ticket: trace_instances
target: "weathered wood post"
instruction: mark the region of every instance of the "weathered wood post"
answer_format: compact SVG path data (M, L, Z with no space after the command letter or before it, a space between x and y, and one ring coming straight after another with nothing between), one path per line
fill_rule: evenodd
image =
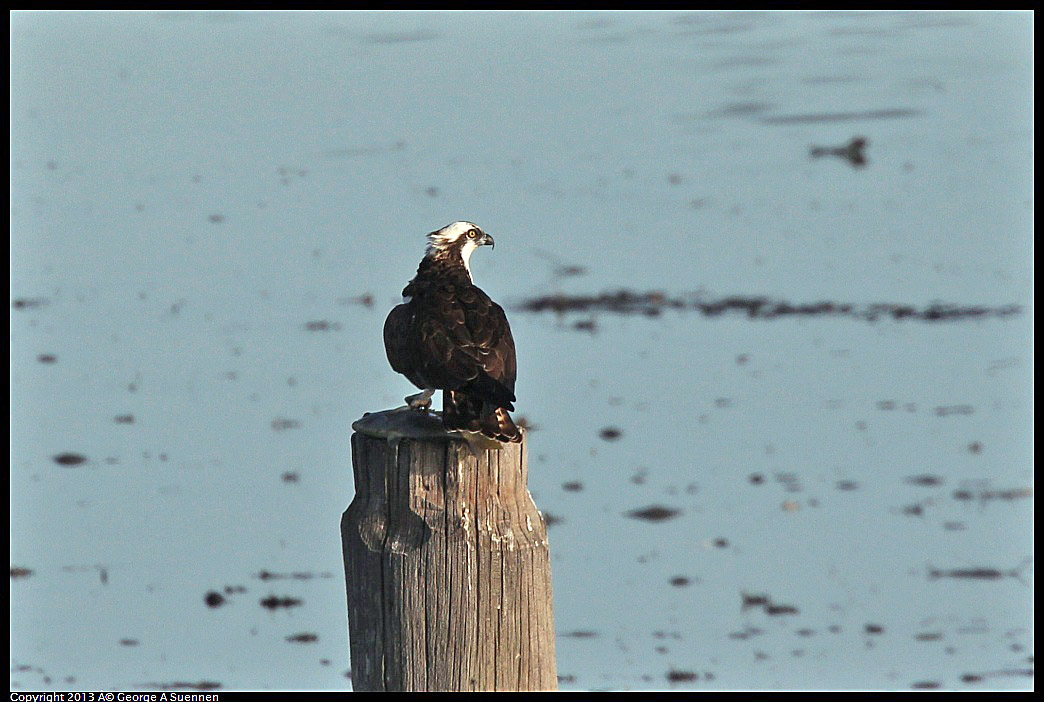
M557 689L550 556L545 524L528 491L526 436L520 444L504 444L502 450L472 449L459 435L446 433L436 415L406 408L365 415L353 425L352 448L356 495L340 521L346 576L353 690L360 691L457 691L480 690L528 691Z

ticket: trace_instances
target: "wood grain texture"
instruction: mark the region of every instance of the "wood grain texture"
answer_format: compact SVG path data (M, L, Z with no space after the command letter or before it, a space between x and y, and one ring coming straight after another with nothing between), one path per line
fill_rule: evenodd
M504 444L502 450L480 450L476 456L464 441L448 438L381 438L357 432L351 436L356 495L341 521L347 587L353 688L358 691L528 691L557 689L550 556L545 524L528 491L526 441Z

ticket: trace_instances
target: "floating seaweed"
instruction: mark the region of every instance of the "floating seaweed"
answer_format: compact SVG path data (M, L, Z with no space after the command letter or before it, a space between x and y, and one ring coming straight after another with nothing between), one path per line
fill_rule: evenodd
M975 567L948 569L941 569L928 566L928 578L933 581L942 578L949 578L971 580L1001 580L1008 577L1014 578L1025 584L1022 574L1025 569L1033 559L1027 559L1015 568L1006 570L989 567Z
M220 689L223 685L217 682L205 681L193 682L178 681L167 683L163 683L149 682L136 685L138 687L145 689L174 690L181 689L190 689L203 691L208 690Z
M1032 497L1033 491L1031 487L998 490L990 489L973 490L967 489L961 489L954 491L952 495L954 499L961 501L966 501L977 500L981 501L1000 500L1010 501L1018 499Z
M937 302L924 306L888 303L861 304L826 301L807 303L793 303L761 296L728 296L711 300L701 293L671 296L661 291L639 292L623 289L594 295L572 295L556 293L528 298L516 306L518 310L531 313L552 312L559 314L604 312L657 317L666 310L694 311L711 318L730 313L740 313L751 319L771 320L780 318L834 316L873 322L883 319L935 322L950 322L977 319L1010 317L1022 313L1021 307L1015 304L999 306L965 305Z
M965 674L961 676L962 682L969 683L976 683L981 682L988 678L995 677L1035 677L1035 672L1033 668L1015 668L1011 669L1005 669L974 674Z
M861 121L871 119L892 119L919 116L924 113L920 110L905 108L888 108L872 110L832 113L818 113L787 115L767 116L760 119L761 123L774 125L855 121Z

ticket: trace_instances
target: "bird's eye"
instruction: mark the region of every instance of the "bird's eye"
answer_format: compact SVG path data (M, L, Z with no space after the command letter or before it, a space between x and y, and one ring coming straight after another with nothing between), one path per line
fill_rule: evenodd
M479 233L477 229L472 229L467 232L467 234L468 238L472 238L473 239L478 237Z

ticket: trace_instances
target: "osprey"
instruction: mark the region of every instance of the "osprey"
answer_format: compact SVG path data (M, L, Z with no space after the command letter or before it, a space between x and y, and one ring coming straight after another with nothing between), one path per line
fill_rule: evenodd
M494 239L471 222L457 221L429 234L427 249L415 276L403 290L403 303L392 309L385 322L384 337L387 356L392 368L405 376L423 392L404 398L411 409L428 409L435 389L443 390L443 424L446 429L480 433L496 441L519 442L523 437L508 412L514 409L516 370L515 346L504 310L473 283L469 264L471 255L482 245L494 245Z

